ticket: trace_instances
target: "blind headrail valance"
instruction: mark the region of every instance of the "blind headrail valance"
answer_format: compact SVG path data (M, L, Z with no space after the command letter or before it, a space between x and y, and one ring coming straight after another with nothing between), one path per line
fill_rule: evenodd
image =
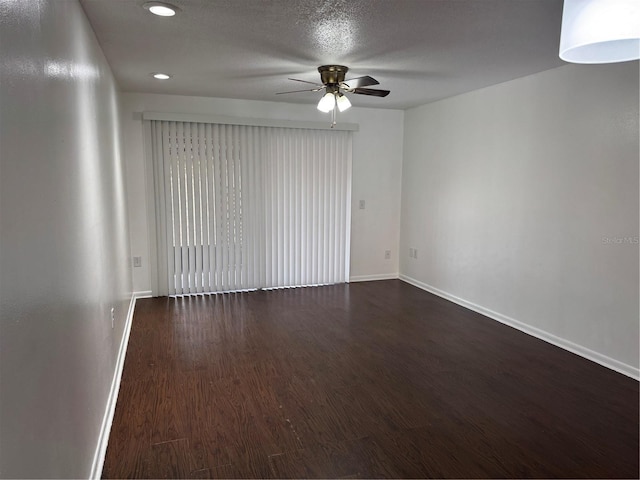
M143 120L175 121L182 122L206 123L228 125L272 127L302 129L324 130L345 131L359 131L359 125L354 123L338 123L332 128L329 120L325 122L302 121L279 119L262 119L215 115L186 114L182 113L142 112Z

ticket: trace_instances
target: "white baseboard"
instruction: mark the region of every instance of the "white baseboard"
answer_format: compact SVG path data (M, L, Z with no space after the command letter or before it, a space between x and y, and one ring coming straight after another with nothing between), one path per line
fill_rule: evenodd
M399 279L399 273L393 273L391 274L379 274L369 275L351 276L348 282L356 282L373 281L380 280Z
M400 274L399 278L404 281L424 290L483 315L494 320L514 328L585 358L620 373L640 381L640 369L624 363L557 336L545 331L529 325L458 297L419 281L406 275Z
M94 456L90 475L89 479L100 479L101 477L111 428L114 416L125 359L135 306L137 298L145 298L139 294L147 294L147 292L133 292L130 303L125 323L123 335L121 340L114 373L99 436L98 442Z
M151 290L147 290L149 291L141 291L133 292L133 297L134 295L136 299L146 298L150 298L153 296Z

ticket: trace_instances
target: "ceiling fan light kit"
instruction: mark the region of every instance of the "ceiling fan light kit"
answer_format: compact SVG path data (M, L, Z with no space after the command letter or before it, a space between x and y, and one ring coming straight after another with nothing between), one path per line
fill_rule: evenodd
M564 0L559 55L561 59L568 62L586 64L597 64L622 62L640 59L640 0Z

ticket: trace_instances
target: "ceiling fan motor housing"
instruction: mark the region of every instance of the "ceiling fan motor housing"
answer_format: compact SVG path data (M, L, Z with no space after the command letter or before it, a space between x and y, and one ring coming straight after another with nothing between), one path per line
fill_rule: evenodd
M326 86L338 85L343 82L344 82L346 73L349 70L348 67L339 65L326 65L318 67L321 78L322 83Z

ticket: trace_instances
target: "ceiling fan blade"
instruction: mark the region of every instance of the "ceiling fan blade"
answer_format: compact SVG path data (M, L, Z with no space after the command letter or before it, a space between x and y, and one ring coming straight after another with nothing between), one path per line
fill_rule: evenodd
M315 82L312 82L298 79L292 78L288 78L288 80L290 80L305 83L317 86L318 87L322 87L321 85Z
M320 90L325 87L317 87L319 88L312 89L308 89L292 91L280 92L276 92L276 95L285 94L295 93L304 92L316 92Z
M355 89L360 87L364 87L373 85L377 85L380 83L373 78L369 76L364 76L346 80L342 83L347 86L348 89Z
M386 97L390 92L389 90L374 89L366 88L354 88L351 93L367 95L382 97Z

